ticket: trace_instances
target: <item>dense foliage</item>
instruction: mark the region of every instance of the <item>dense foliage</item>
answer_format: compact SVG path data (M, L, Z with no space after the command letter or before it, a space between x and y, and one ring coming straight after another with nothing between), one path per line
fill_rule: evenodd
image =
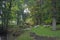
M60 0L56 0L56 11L58 12L55 15L52 10L54 8L52 7L52 1L51 0L6 0L6 2L3 2L3 0L0 0L0 19L3 22L1 23L4 26L4 28L7 28L8 25L8 28L9 28L9 25L10 27L17 27L17 28L22 28L20 26L22 25L23 26L25 27L25 25L24 25L27 22L29 25L38 25L39 24L40 25L40 24L51 24L52 23L52 18L54 15L57 20L56 20L58 24L60 22L60 19L59 18L60 18ZM24 9L28 8L29 9L30 13L24 14ZM15 25L15 26L11 26L11 25ZM20 19L22 18L23 20ZM21 15L23 16L21 17ZM4 5L1 4L4 4ZM5 7L4 6L5 5ZM1 12L2 11L2 12ZM2 13L2 14L1 14ZM22 27L23 28L23 27Z

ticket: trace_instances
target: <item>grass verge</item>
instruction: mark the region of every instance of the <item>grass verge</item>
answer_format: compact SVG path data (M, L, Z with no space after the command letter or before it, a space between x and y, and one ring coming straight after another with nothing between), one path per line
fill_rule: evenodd
M44 36L55 37L60 37L60 30L52 31L52 27L47 27L47 28L43 26L40 26L36 28L33 27L31 30L31 31L36 33L37 35Z
M25 33L23 34L16 39L18 40L32 40L34 39L30 37L29 31L25 31L27 32L23 32Z

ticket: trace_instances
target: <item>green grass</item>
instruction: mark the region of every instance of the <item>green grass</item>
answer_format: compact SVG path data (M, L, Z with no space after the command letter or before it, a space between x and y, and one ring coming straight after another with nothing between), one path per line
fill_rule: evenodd
M51 27L49 27L45 28L44 26L40 26L36 28L32 27L30 31L25 31L21 36L17 37L17 40L35 40L31 37L30 36L29 32L34 32L38 35L40 36L44 36L55 37L60 37L60 30L52 31ZM60 25L56 26L59 27L60 27Z
M60 37L60 30L52 31L52 28L50 27L45 28L44 26L40 26L36 28L33 27L31 31L34 32L38 35L43 36L55 37ZM60 25L59 26L60 28Z
M26 32L17 38L17 40L34 40L30 37L29 32L30 31L26 31Z

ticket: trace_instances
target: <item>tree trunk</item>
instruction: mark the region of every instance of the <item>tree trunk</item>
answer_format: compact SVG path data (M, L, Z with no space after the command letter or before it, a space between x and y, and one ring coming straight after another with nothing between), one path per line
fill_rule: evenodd
M52 5L53 9L52 7L53 14L52 21L52 27L53 25L52 30L54 30L55 32L56 28L56 13L57 15L56 10L56 0L52 0Z
M53 25L52 30L56 30L56 18L53 18L52 21L52 27Z

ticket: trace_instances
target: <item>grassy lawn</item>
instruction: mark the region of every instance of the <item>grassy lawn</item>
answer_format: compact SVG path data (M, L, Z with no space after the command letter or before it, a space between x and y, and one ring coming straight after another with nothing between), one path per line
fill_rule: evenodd
M31 31L26 31L26 32L17 38L17 40L33 40L33 38L31 38L29 32Z
M52 27L47 27L47 28L43 26L40 26L36 28L33 27L31 30L31 31L36 33L37 35L44 36L55 37L60 37L60 30L52 31ZM60 27L60 25L56 26L59 27Z
M52 31L52 27L47 27L47 28L43 26L40 26L36 28L33 27L33 29L32 27L30 31L27 31L22 34L22 35L17 38L17 40L33 40L35 39L31 38L29 32L35 32L37 35L42 36L55 37L60 37L60 30ZM60 25L56 26L59 27L60 27Z

